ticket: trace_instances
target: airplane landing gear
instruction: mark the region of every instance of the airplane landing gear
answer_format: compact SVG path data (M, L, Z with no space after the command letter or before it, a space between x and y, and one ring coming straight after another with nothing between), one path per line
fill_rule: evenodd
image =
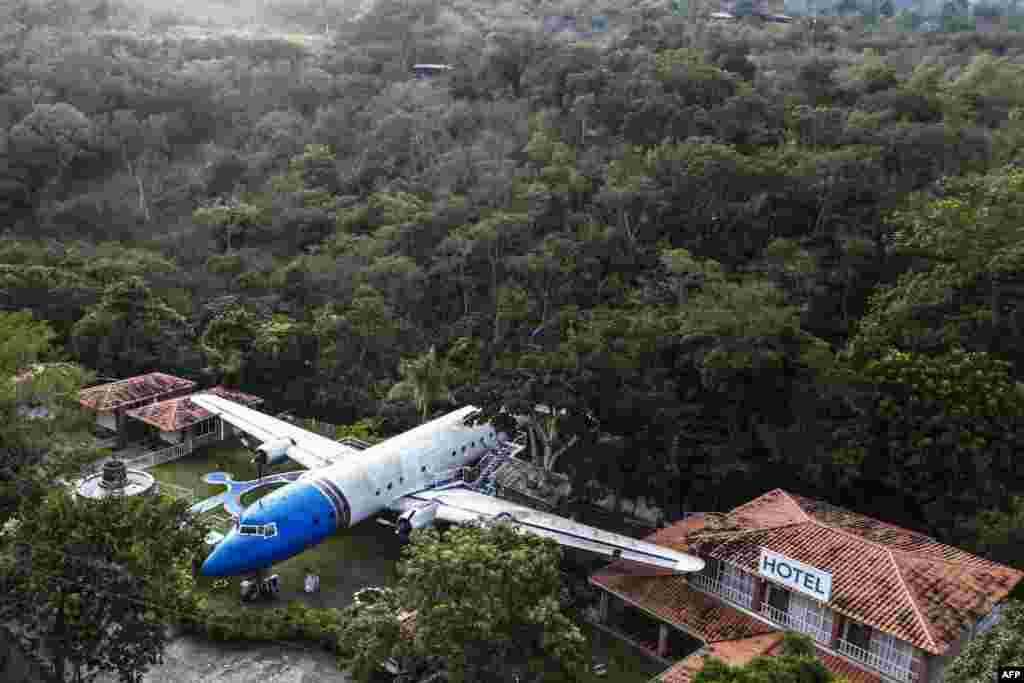
M259 597L267 599L271 599L280 593L280 588L279 575L275 574L268 576L266 570L261 570L254 575L251 579L241 580L240 587L241 598L243 602L252 601Z

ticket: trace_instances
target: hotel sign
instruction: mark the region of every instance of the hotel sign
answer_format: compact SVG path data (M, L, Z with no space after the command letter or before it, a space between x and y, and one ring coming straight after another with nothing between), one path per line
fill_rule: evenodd
M761 547L758 569L758 573L764 577L782 584L822 602L826 602L830 599L832 578L831 573L823 571Z

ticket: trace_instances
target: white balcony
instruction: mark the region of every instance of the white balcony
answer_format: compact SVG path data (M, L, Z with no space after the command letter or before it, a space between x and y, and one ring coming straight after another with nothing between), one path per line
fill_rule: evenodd
M819 626L764 602L761 606L761 614L773 622L785 628L809 635L821 644L828 646L831 640L831 633L825 630Z
M918 674L907 665L902 664L875 654L843 639L839 639L837 649L840 654L858 663L868 667L899 681L914 683L919 680Z
M690 584L700 590L723 598L727 601L746 609L752 609L753 601L753 593L741 591L733 586L724 584L721 580L717 580L706 574L700 573L689 574L688 580Z

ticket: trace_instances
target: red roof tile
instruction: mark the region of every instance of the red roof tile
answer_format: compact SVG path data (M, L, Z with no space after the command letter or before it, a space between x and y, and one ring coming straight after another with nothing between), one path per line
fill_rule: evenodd
M195 382L159 372L154 372L111 383L83 389L80 393L79 402L84 406L100 412L106 412L121 408L129 408L177 392L187 391L195 386Z
M710 645L678 662L657 677L665 683L689 683L694 675L703 668L705 657L715 657L732 666L744 666L757 656L769 653L783 638L783 632L770 633L736 640L718 642Z
M261 404L265 401L257 396L248 394L235 389L228 388L219 385L206 390L204 393L210 393L247 406L252 406Z
M639 575L620 562L616 562L591 577L591 582L662 619L682 628L708 643L737 639L774 632L772 627L731 607L725 603L689 587L684 576L679 574L657 575Z
M841 614L893 635L933 654L943 654L958 638L963 629L988 612L1024 577L1022 572L983 559L916 533L820 501L804 498L776 489L723 515L707 513L655 533L648 540L676 549L726 561L755 574L761 546L833 574L830 608ZM630 597L643 596L652 590L643 580L625 587Z
M713 656L732 666L744 666L759 655L776 655L784 636L781 631L768 634L737 640L714 643L678 662L658 676L663 683L691 683L692 679L704 667L705 657ZM861 669L840 657L831 654L816 647L816 656L831 673L852 683L881 683L881 676Z
M126 411L127 415L156 427L165 432L173 432L181 430L212 417L211 413L192 402L189 397L178 397ZM219 386L208 390L207 392L247 405L254 405L264 402L261 398Z
M867 671L853 664L847 660L839 656L829 653L816 646L816 657L838 678L842 678L852 683L882 683L881 675Z

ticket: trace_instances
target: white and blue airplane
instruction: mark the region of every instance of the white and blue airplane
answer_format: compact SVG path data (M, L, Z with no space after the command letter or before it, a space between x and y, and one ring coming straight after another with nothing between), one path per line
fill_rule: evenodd
M190 400L261 443L255 450L271 465L293 460L309 470L244 510L237 524L207 557L200 572L207 576L234 576L261 572L321 542L327 537L386 511L399 514L397 529L402 536L438 521L461 523L477 520L508 520L520 531L555 539L560 544L679 572L699 572L705 563L697 557L514 504L474 490L459 482L437 485L438 479L481 458L507 438L488 423L472 424L471 418L480 411L472 406L464 407L361 451L218 396L197 393Z

